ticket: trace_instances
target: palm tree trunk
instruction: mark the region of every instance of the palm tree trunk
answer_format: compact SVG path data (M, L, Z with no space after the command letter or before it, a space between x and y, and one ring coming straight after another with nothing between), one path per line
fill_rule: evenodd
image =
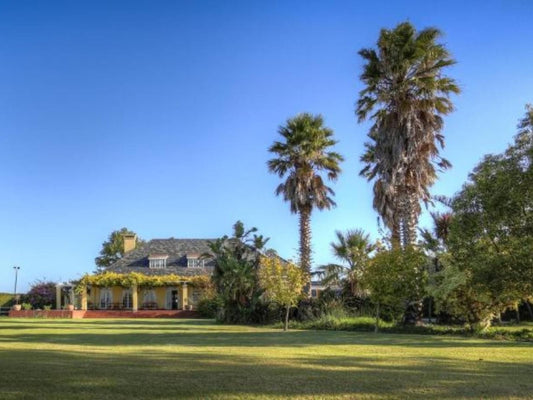
M416 244L416 231L418 220L418 216L416 210L416 206L417 198L412 194L408 194L406 200L405 217L404 215L405 221L404 220L405 226L405 247L412 246Z
M300 210L300 218L299 222L300 238L300 266L304 272L307 276L307 281L304 287L304 292L310 295L311 291L310 279L311 267L311 230L310 226L311 210L309 207L304 209Z
M396 222L395 222L392 228L391 233L391 240L392 250L396 250L401 248L401 238L400 225Z

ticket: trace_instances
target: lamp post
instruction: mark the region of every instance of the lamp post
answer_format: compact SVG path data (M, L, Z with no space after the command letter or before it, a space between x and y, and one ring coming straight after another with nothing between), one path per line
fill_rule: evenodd
M18 305L17 290L17 286L18 272L20 269L20 267L18 266L13 266L13 268L15 271L15 276L14 291L14 295L16 304Z

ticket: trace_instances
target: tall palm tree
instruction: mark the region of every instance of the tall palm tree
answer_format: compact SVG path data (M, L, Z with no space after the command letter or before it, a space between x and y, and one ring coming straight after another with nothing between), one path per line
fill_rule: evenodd
M360 229L355 230L349 230L344 233L340 231L336 231L336 241L330 244L333 254L342 264L328 264L320 267L320 271L325 285L340 285L343 281L349 284L351 294L354 295L358 292L358 284L360 280L371 254L375 249L375 244L370 240L370 236Z
M277 156L267 162L269 171L276 174L281 178L286 179L276 188L276 195L283 195L284 200L289 202L291 212L299 215L299 221L300 243L299 248L301 267L310 278L311 262L311 233L310 220L313 209L329 209L337 204L333 200L334 191L326 185L325 180L335 181L341 171L339 164L343 161L343 156L329 149L337 143L333 138L333 131L325 126L321 115L312 115L308 113L302 113L293 118L287 120L286 125L279 128L278 132L282 137L283 141L275 141L268 150ZM309 293L310 287L309 282L305 288Z
M356 113L360 122L369 119L374 121L368 135L371 141L365 144L366 150L361 159L365 166L360 174L370 180L374 180L374 206L391 232L393 246L406 247L415 243L416 237L416 227L421 210L420 201L430 202L429 189L437 177L437 171L448 169L452 165L439 155L439 147L444 147L443 117L454 109L449 95L461 92L454 80L444 75L443 70L455 63L445 46L436 41L442 36L438 29L430 28L418 32L410 23L406 22L391 30L382 29L376 49L362 49L359 53L365 61L364 69L361 78L365 86L358 99Z

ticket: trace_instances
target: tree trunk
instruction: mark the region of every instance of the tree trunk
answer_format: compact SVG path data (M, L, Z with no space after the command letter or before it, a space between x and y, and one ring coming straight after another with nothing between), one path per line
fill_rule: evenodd
M428 319L430 325L432 322L432 297L429 297L428 304Z
M418 221L417 202L418 201L415 195L407 192L404 196L402 207L402 221L403 247L404 249L408 247L416 245L416 230Z
M286 306L286 311L284 325L284 331L288 331L288 327L289 317L290 306Z
M376 315L375 324L375 328L374 332L376 333L379 332L379 326L380 310L380 306L379 301L376 306Z
M311 286L310 282L311 276L311 230L310 226L311 210L310 208L300 210L299 231L300 229L300 266L306 275L306 283L304 286L304 291L307 295L311 295Z
M528 300L525 300L524 303L525 303L529 313L530 318L533 322L533 311L530 304Z
M397 250L401 248L401 238L400 227L398 223L396 221L393 226L391 230L391 245L393 250Z

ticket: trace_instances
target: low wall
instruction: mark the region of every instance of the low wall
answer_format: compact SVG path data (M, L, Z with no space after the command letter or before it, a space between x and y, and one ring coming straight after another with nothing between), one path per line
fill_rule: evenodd
M64 310L9 310L9 317L18 318L63 318L70 319L93 318L196 318L200 316L196 311L182 310L140 310L136 312L131 311L99 310L90 310L86 311L82 310L76 310L72 311Z
M9 317L20 318L55 318L78 319L83 318L85 311L77 310L72 311L66 310L10 310Z

